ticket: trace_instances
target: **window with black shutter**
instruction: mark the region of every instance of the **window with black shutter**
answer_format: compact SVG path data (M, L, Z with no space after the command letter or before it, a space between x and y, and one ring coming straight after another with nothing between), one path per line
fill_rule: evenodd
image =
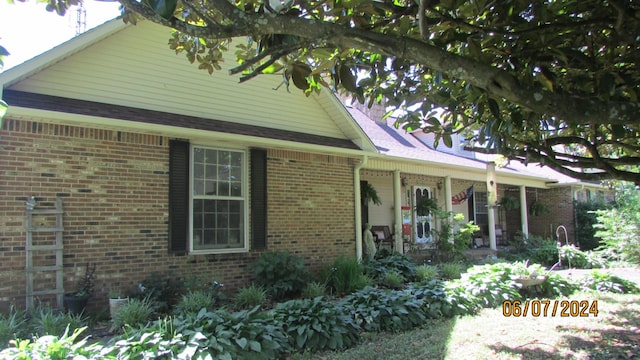
M252 249L262 249L266 247L266 152L262 150L252 150L250 154L251 179L247 179L247 152L243 150L216 148L189 144L188 142L175 140L170 142L169 217L169 251L175 253L217 253L249 251L248 223L249 195L251 196L251 235Z

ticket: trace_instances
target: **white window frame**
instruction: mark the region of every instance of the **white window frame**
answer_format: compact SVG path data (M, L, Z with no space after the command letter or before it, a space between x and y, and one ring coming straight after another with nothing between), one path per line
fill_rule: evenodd
M190 186L189 199L189 252L195 254L212 254L235 253L249 252L249 234L248 236L249 227L248 223L249 219L249 185L248 158L246 149L228 148L224 148L195 144L191 144L190 149L189 172L189 182ZM194 244L194 199L227 200L241 200L243 203L242 207L243 215L242 220L243 224L242 231L241 247L209 249L195 249ZM196 147L205 150L227 151L240 153L242 161L242 197L229 196L207 195L195 195L193 187L194 185L194 174L195 152Z

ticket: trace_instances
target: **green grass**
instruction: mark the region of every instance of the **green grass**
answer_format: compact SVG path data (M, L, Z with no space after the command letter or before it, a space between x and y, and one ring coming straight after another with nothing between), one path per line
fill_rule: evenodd
M326 352L314 354L295 354L292 359L360 360L373 359L509 359L627 359L639 357L640 327L640 296L581 292L573 295L566 300L598 300L599 313L597 317L525 317L504 317L501 309L485 309L476 315L449 319L429 320L422 328L398 334L383 333L379 334L366 333L360 345L341 352Z

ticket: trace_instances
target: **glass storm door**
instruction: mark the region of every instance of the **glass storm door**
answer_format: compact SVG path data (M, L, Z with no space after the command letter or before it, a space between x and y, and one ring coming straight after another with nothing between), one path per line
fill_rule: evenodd
M428 243L432 241L432 236L431 232L432 226L432 213L425 207L431 198L430 188L426 187L421 187L415 186L413 192L414 216L414 238L417 243Z

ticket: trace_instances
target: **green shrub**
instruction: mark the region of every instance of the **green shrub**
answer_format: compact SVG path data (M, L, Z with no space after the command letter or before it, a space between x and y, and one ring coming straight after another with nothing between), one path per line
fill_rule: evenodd
M599 253L591 251L584 252L573 245L564 246L560 247L559 252L562 264L571 268L588 269L605 267L605 260L600 257Z
M423 324L426 317L422 309L423 304L423 300L413 296L410 290L400 290L382 289L368 286L363 289L348 295L342 299L339 305L344 307L356 324L367 331L396 331L407 330Z
M183 295L180 300L176 306L174 310L175 313L196 312L195 313L199 312L203 308L209 310L213 310L216 304L216 300L209 290L190 290L187 294Z
M640 293L640 288L632 282L606 272L602 272L594 269L588 276L581 280L580 284L584 289L593 290L601 292L608 292L624 294L631 293Z
M539 264L549 268L555 265L559 260L559 253L557 240L549 238L544 238L531 235L526 238L521 236L515 236L511 243L512 247L511 251L499 253L501 257L509 261L525 261L527 260L533 263Z
M59 337L55 335L48 335L37 337L33 340L17 340L13 341L13 346L0 351L0 359L98 359L104 356L102 344L87 344L86 339L77 340L86 327L75 329L69 336L69 329L65 330Z
M525 289L521 289L521 292L530 297L551 298L571 295L579 288L577 284L566 278L566 277L554 272L548 272L546 275L546 280L542 283L529 290ZM529 293L525 294L527 290Z
M356 258L341 256L334 260L328 280L328 284L335 293L339 295L350 293L359 289L365 286L367 281L364 277L363 268Z
M416 266L411 259L404 255L396 252L381 251L380 253L376 254L375 258L367 261L363 263L364 273L370 278L378 282L382 281L388 272L396 272L400 274L408 281L414 281L416 274Z
M10 312L6 315L0 313L0 350L8 346L8 342L13 339L23 338L28 335L27 321L26 314L24 311L17 310L11 306Z
M388 271L384 276L382 283L387 287L393 289L401 289L404 284L405 280L403 276L399 273L395 271Z
M342 308L332 303L325 302L321 296L311 299L291 300L277 305L272 312L275 318L284 324L285 329L289 337L290 346L295 350L308 350L312 351L325 350L335 350L345 348L353 345L358 341L359 328L349 316L345 314Z
M304 297L313 299L314 298L325 295L326 291L326 286L323 282L313 281L309 283L306 286L303 291L303 295Z
M214 300L215 304L219 307L223 305L227 299L227 296L224 291L224 284L219 282L215 280L211 280L209 276L203 275L197 275L189 274L183 281L183 287L185 292L196 291L205 291L210 293Z
M287 297L294 296L300 293L306 284L309 274L305 268L303 259L299 257L291 255L287 252L269 252L262 255L256 262L252 263L249 268L253 273L256 284L262 286L274 300L278 301Z
M455 286L459 286L467 290L481 301L482 307L495 307L502 304L504 300L521 300L522 297L519 291L519 287L514 280L513 265L506 263L497 263L470 267L467 271L467 276L463 279L453 281Z
M141 299L133 298L127 303L122 305L116 313L112 317L113 326L117 329L121 329L126 326L135 328L147 324L151 319L156 309L156 306L150 298Z
M47 335L60 336L68 330L72 332L87 325L87 319L80 314L65 313L46 307L38 307L30 313L32 317L30 323L33 331L38 335Z
M267 295L266 290L259 286L253 284L251 285L240 289L234 298L234 304L236 309L251 309L255 307L261 307L265 304L267 299Z
M205 358L208 353L206 347L200 345L197 336L191 337L185 336L177 332L171 318L163 318L155 321L144 327L137 328L127 327L123 334L112 339L112 345L105 348L102 354L105 358L120 359L188 359Z
M148 275L138 286L138 291L128 294L131 299L147 299L154 304L156 311L162 313L169 313L174 305L179 301L181 296L184 292L184 282L179 279L174 277L170 272L161 273L155 272Z
M574 202L575 216L575 235L578 244L581 250L586 251L594 250L600 246L600 239L595 236L596 229L593 227L597 222L596 210L603 210L611 208L611 204L604 203L603 201L595 201L579 202Z
M601 245L600 249L608 250L610 254L618 255L616 260L628 261L636 264L640 264L640 210L640 193L633 184L627 184L619 187L616 192L616 200L614 209L596 210L597 222L594 226L597 230L595 236L601 238Z
M466 266L461 263L457 262L444 262L446 263L441 263L437 265L439 272L440 276L446 280L450 280L459 279L462 273L466 270Z
M289 340L281 322L275 319L271 313L260 311L258 307L252 309L230 313L224 309L220 309L213 312L209 312L202 310L197 314L191 314L176 317L173 321L173 326L176 334L183 334L186 347L190 343L196 355L190 358L197 358L197 354L205 359L207 355L214 359L277 359L290 352Z
M450 262L464 260L466 257L465 251L471 246L473 234L481 229L471 221L465 221L464 215L460 213L449 212L437 209L434 214L441 220L440 229L431 231L435 234L436 254L437 261Z
M423 283L428 283L433 280L438 278L439 274L438 266L428 265L420 265L416 267L416 281Z
M446 283L440 280L434 279L427 283L410 285L408 289L417 299L423 301L423 312L427 318L451 317L457 315L473 314L480 307L477 299L463 288L459 287L454 287L448 288Z

